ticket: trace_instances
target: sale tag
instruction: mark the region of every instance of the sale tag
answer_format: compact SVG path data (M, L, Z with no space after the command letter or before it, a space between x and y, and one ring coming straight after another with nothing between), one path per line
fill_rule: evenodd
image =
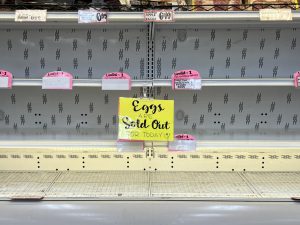
M128 74L120 72L116 72L114 73L108 73L103 76L102 81L102 90L131 90L131 78Z
M144 10L144 22L173 22L175 21L174 16L174 11L172 10Z
M47 18L47 10L16 10L15 13L15 22L46 22Z
M196 141L195 137L189 134L177 134L179 135L175 135L175 140L171 142L169 142L168 149L169 147L169 151L196 151L197 144Z
M50 72L45 75L42 80L42 89L55 89L68 90L72 90L73 82L73 76L70 74L66 72L60 71L53 71L55 72Z
M78 13L78 23L107 23L107 21L108 15L106 11L100 11L94 10L90 9L92 10L79 10Z
M300 85L300 71L299 71L295 73L294 74L294 85L297 89Z
M172 141L174 138L174 100L155 100L147 99L131 98L119 97L119 125L118 138L122 140L134 140L157 141Z
M202 82L201 77L198 71L192 70L183 70L175 72L172 76L172 89L175 90L200 90L202 87Z
M293 18L291 9L261 9L259 10L260 20L263 21L291 21Z
M0 88L8 88L8 89L12 88L12 74L9 72L4 70L0 70Z

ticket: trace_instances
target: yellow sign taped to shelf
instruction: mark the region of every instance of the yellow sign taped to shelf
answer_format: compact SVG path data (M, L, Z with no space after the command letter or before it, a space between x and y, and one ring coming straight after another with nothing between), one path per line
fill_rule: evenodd
M142 98L131 98L119 97L119 127L118 136L119 140L134 140L157 141L173 141L174 137L174 100L157 100Z

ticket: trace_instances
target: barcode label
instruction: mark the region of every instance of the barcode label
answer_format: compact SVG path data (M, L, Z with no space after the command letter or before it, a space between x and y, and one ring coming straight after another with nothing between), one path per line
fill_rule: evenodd
M78 13L78 23L107 23L108 20L107 19L108 17L107 12L103 11L89 10L79 10Z
M72 82L70 77L43 77L42 84L42 89L64 89L68 90L72 89Z
M9 78L7 77L0 77L0 88L9 88Z
M174 11L172 10L144 10L144 21L147 22L174 22Z
M202 88L202 84L201 79L184 79L180 80L175 80L175 89L187 89L200 90Z
M293 18L291 9L261 9L259 12L260 16L260 20L263 21L291 21Z
M15 15L15 22L46 22L47 18L47 10L16 10Z
M131 88L130 84L130 80L124 79L102 79L102 90L130 90Z

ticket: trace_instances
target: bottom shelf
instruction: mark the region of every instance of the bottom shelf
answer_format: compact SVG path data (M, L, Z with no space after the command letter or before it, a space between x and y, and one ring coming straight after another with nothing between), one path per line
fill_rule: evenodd
M104 200L106 199L119 200L129 199L134 200L175 199L197 200L202 199L211 200L215 199L242 200L289 200L293 197L300 197L300 172L160 172L118 171L72 172L70 171L58 172L8 171L0 171L0 200L9 200L16 197L28 197L39 196L44 198L44 200L74 200L78 199L82 200Z

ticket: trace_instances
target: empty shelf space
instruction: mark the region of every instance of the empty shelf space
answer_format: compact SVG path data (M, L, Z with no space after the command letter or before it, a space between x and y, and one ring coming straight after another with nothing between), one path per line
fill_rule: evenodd
M104 129L83 128L80 132L75 129L70 129L68 130L61 128L56 129L52 128L45 131L41 128L31 128L26 129L22 128L18 130L9 129L5 128L0 131L0 148L42 148L51 148L55 149L59 147L62 148L97 148L106 149L116 148L117 142L117 129L112 127L109 132ZM191 131L186 129L175 129L175 134L182 134L187 133L193 135L197 141L197 148L203 152L203 149L220 148L237 148L242 150L246 148L272 148L276 149L281 148L300 148L300 143L299 139L300 131L295 129L290 131L280 132L270 128L266 133L263 129L261 132L252 132L245 130L239 129L223 132L219 132L212 129ZM160 147L167 147L167 142L155 142L155 146Z
M296 196L300 196L300 172L211 172L165 172L113 171L77 172L13 172L2 171L0 174L1 179L0 188L0 199L5 200L18 196L43 196L45 200L58 199L74 199L78 198L89 199L105 199L109 198L116 199L128 198L131 199L142 199L179 198L192 200L201 198L222 199L278 199L282 199L286 200Z

